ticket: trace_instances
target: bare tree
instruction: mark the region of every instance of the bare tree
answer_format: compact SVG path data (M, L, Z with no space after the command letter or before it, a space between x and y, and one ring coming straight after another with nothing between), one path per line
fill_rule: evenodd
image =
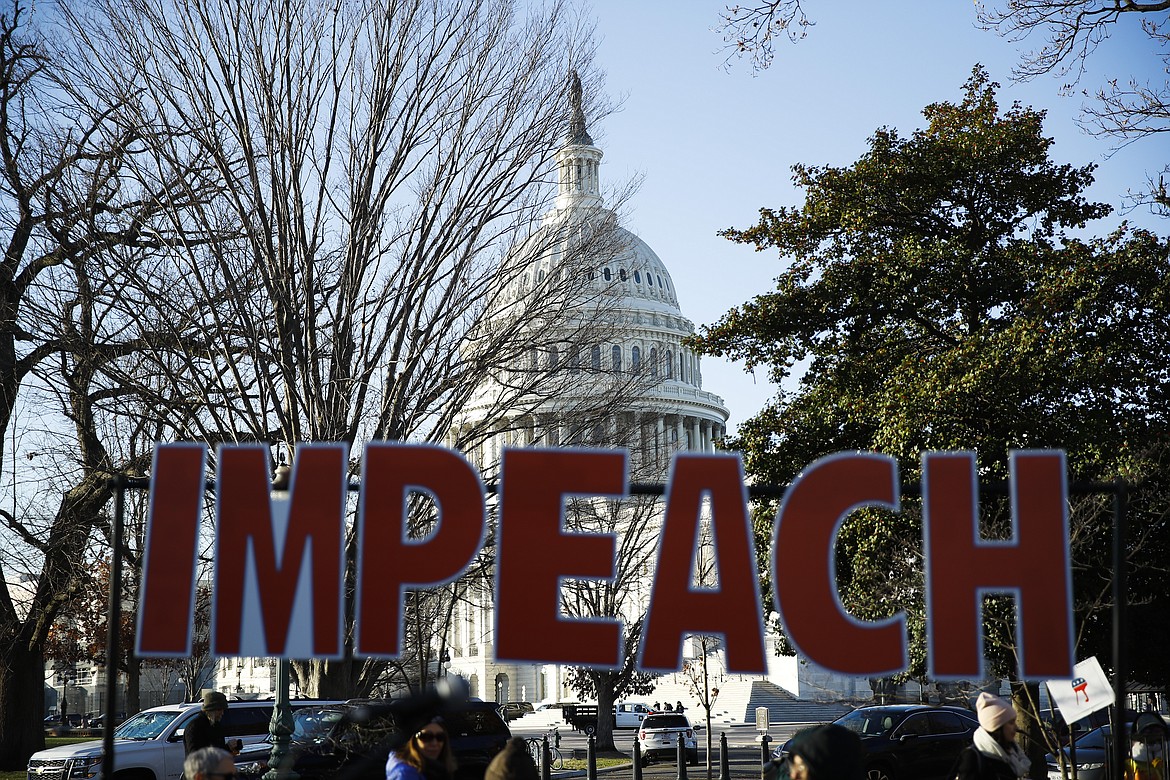
M1166 31L1170 0L991 0L977 3L979 25L1016 42L1041 34L1045 43L1021 56L1013 73L1016 79L1025 81L1051 72L1068 79L1063 89L1072 91L1083 75L1086 61L1115 30L1116 25L1139 19L1144 32L1161 53L1162 73L1148 77L1143 74L1114 76L1090 93L1095 100L1084 107L1084 122L1091 132L1128 141L1170 131L1170 32ZM803 39L814 22L807 17L801 0L770 0L753 4L726 6L715 29L722 34L728 58L747 57L755 71L771 67L777 41L787 38L794 42ZM1170 167L1165 165L1150 177L1144 192L1134 192L1134 204L1146 203L1167 212L1170 208L1165 179Z
M709 780L712 774L713 736L711 725L711 711L721 691L711 681L710 655L718 651L721 645L716 637L700 635L692 638L697 644L700 655L697 659L685 662L681 671L689 691L699 702L703 709L706 737L706 773Z
M813 23L806 15L802 6L802 0L768 0L743 6L739 5L727 6L720 16L716 31L722 34L728 62L733 57L748 57L754 70L764 70L771 66L774 57L776 41L785 37L794 42L804 38Z
M605 298L584 267L531 279L520 293L509 283L527 268L516 248L548 204L553 155L568 126L564 63L591 69L590 32L561 1L527 15L511 0L484 0L456 5L429 0L348 0L336 3L226 0L103 0L80 9L63 7L72 35L88 49L88 69L75 78L131 96L115 115L125 126L141 128L139 178L167 181L175 196L156 201L173 233L159 242L161 257L120 270L121 312L151 349L103 367L105 380L145 398L154 420L181 438L212 442L267 441L291 450L301 441L438 440L467 450L494 434L502 414L568 388L548 355L587 338L594 324L580 320L583 300ZM385 663L350 659L296 664L299 681L309 695L350 696L369 692ZM536 237L552 251L570 242L580 256L594 256L608 229L607 218ZM170 176L175 160L206 160L207 180ZM489 405L478 426L453 425L461 410L472 402ZM434 518L423 508L411 520L421 534ZM497 379L492 397L474 395L490 377ZM352 533L347 546L351 585L356 557ZM179 233L215 237L214 241L185 241Z
M22 768L29 754L44 745L39 723L43 705L43 648L57 617L83 585L88 548L95 535L109 532L104 509L112 493L112 477L128 465L108 452L99 431L100 404L112 389L95 385L103 364L136 348L134 337L106 318L104 302L118 293L105 283L119 274L94 271L122 253L148 254L165 234L152 225L163 181L153 190L141 187L132 169L142 133L113 120L120 100L116 92L89 90L68 78L67 54L45 37L46 24L19 1L0 11L0 228L5 242L0 287L0 439L0 455L11 455L13 466L5 487L12 491L12 509L0 512L6 543L0 556L0 769ZM171 170L198 182L198 166L175 159ZM24 579L24 598L14 601L12 585ZM17 449L29 457L17 464Z
M1017 42L1039 32L1045 36L1043 45L1024 54L1015 68L1015 77L1023 81L1052 72L1069 79L1064 88L1071 91L1084 74L1086 59L1115 31L1116 25L1140 20L1141 28L1161 52L1162 73L1147 78L1143 75L1115 76L1091 92L1095 100L1083 108L1086 124L1092 132L1129 141L1170 131L1170 33L1166 28L1170 10L1167 0L1024 0L1020 2L980 4L978 18L983 27ZM1165 175L1170 168L1165 164L1149 181L1146 191L1136 195L1136 202L1152 204L1164 212L1170 211L1170 197L1166 192Z
M655 565L662 508L660 498L636 496L620 500L575 500L567 508L565 526L582 533L615 535L617 541L614 575L610 580L568 580L561 589L561 610L570 618L600 618L621 619L625 626L620 666L613 669L574 667L568 679L571 686L584 699L595 698L598 705L597 748L602 751L615 751L613 720L606 716L623 696L651 693L656 675L640 671L636 665L649 605L650 573ZM644 448L638 446L636 426L621 423L620 418L603 440L611 445L631 449L631 481L651 481L662 477L661 464L644 456Z

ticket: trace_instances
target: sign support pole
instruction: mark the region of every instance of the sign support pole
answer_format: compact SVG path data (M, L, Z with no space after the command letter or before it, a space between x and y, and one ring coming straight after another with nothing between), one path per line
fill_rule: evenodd
M1127 485L1122 481L1116 481L1113 486L1115 523L1113 539L1113 630L1112 637L1114 684L1115 697L1111 729L1113 739L1112 762L1112 776L1119 780L1123 777L1128 748L1124 713L1127 707L1126 682L1128 674L1125 653L1126 619L1126 545L1128 492Z

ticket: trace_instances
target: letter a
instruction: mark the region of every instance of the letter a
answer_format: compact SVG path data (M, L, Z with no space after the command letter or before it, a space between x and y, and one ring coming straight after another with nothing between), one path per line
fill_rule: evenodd
M674 457L659 548L659 561L654 579L639 666L646 670L674 671L681 667L681 646L686 634L723 635L729 673L763 674L767 672L752 530L747 511L739 456L681 454ZM704 494L710 497L711 541L706 560L696 558ZM693 584L697 568L717 572L717 582L704 582L704 571L698 571L699 585Z

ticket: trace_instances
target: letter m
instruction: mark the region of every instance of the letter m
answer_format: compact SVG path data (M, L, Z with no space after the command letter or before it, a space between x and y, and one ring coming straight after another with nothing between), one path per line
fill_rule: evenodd
M340 444L316 444L297 447L288 498L271 496L267 447L252 445L219 447L217 475L214 601L212 623L212 653L222 656L266 656L335 658L342 655L343 557L347 446Z

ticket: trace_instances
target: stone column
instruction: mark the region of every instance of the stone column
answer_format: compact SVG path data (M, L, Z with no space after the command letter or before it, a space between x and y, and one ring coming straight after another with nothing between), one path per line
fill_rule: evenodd
M638 411L631 412L632 420L632 435L630 445L632 466L639 466L646 462L646 454L644 444L644 438L642 434L642 412Z
M665 426L665 419L664 415L659 414L655 416L656 431L655 438L655 461L660 466L664 464L668 459Z

